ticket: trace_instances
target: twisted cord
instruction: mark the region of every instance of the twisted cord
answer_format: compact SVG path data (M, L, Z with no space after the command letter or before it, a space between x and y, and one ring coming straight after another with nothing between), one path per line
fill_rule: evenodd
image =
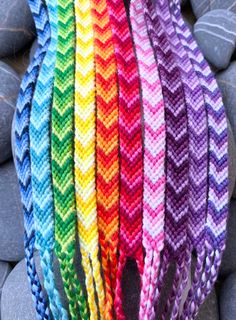
M194 292L198 294L192 299L188 297L183 312L191 319L193 313L197 314L199 307L203 300L211 290L214 284L220 263L221 255L217 252L223 252L225 246L227 214L228 210L228 183L227 172L228 168L227 161L227 125L221 96L215 79L210 69L192 36L191 33L185 24L181 15L180 7L180 3L176 1L175 6L174 14L178 23L179 28L178 35L180 39L185 42L185 48L195 69L203 89L208 119L209 151L209 164L208 185L209 183L207 218L205 230L206 234L205 237L206 257L203 264L208 265L208 269L205 267L202 274L202 280L195 283ZM211 260L207 259L208 254L212 256ZM215 254L211 254L214 250ZM190 296L193 294L190 291Z
M120 253L118 266L116 287L115 302L116 315L118 319L124 319L124 314L122 304L122 296L121 279L124 266L128 257L135 260L142 275L143 263L142 240L142 194L143 174L142 145L141 113L140 98L140 90L137 65L133 48L132 41L123 1L115 0L108 0L108 5L113 35L114 44L117 63L119 91L119 127L120 149L120 222L119 251Z
M188 163L189 159L187 113L184 96L184 90L180 75L180 71L177 64L176 58L170 46L171 41L169 31L167 27L167 20L165 3L160 4L159 10L156 11L150 0L146 5L144 0L145 15L150 37L153 45L158 63L163 95L165 104L167 137L166 171L167 169L166 199L165 236L165 246L163 254L163 259L159 277L159 287L156 294L156 299L158 299L163 285L164 279L171 261L178 263L184 258L183 250L186 248L187 232L188 196ZM153 313L149 318L153 318Z
M164 225L165 179L165 123L164 104L159 76L154 54L149 38L145 21L143 5L141 0L131 0L130 9L130 17L134 40L138 64L142 94L144 121L144 185L143 208L143 243L146 253L144 267L144 272L142 278L142 285L139 316L139 320L149 319L149 315L153 306L155 288L157 284L157 280L160 263L160 252L162 251L164 243Z
M20 185L21 199L23 207L25 233L24 238L25 256L27 269L27 273L34 302L36 307L37 319L51 319L49 311L36 270L34 258L35 240L35 228L33 212L32 193L31 168L29 131L29 126L31 107L31 103L40 66L42 62L49 43L50 36L50 32L47 15L46 7L42 1L30 0L28 2L35 22L38 38L38 48L23 78L17 103L16 111L15 132L15 142L16 168Z
M36 238L35 247L39 250L41 265L44 277L44 284L49 298L50 308L55 319L68 319L67 311L62 307L60 296L55 283L55 278L53 272L54 229L54 213L52 187L51 174L50 149L50 118L52 98L53 82L53 74L55 65L57 38L57 2L55 1L47 1L47 6L51 35L50 42L39 73L32 102L30 121L30 150L31 162L33 211L35 222Z
M104 291L98 255L98 234L97 217L96 194L95 163L95 128L96 124L95 119L95 82L94 59L94 38L92 16L91 5L89 0L76 0L75 5L76 29L76 58L75 81L75 148L74 152L76 201L78 222L78 230L82 259L82 265L84 269L91 269L85 276L89 307L90 307L90 319L98 319L98 309L101 319L104 319ZM98 307L95 298L96 292L98 299Z
M117 69L109 15L106 0L91 0L92 14L94 33L95 65L96 77L95 76L97 117L96 124L96 156L97 170L96 174L97 204L99 239L100 244L105 287L105 310L104 315L106 320L113 319L113 303L115 288L114 278L116 278L117 264L118 233L119 223L119 177L118 142L118 98Z
M73 139L74 135L73 128L74 100L74 49L75 41L74 18L74 5L72 0L58 0L58 37L54 77L53 101L52 110L52 123L51 146L52 168L53 190L55 214L55 251L59 261L61 274L65 290L68 300L71 319L78 319L79 314L82 319L88 319L88 314L87 307L80 283L77 276L74 264L75 248L76 224L75 194L74 189L73 160Z

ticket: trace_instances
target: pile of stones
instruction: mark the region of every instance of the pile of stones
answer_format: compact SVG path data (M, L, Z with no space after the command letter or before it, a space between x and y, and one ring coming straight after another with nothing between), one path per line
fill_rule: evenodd
M13 161L14 147L11 137L14 125L14 113L22 76L37 46L35 39L35 29L33 20L26 0L5 0L0 2L0 136L0 320L32 320L36 319L34 308L28 284L24 259L23 238L23 218L18 183ZM229 123L230 189L230 214L228 222L228 234L227 247L224 255L220 273L215 289L201 308L198 320L236 320L236 241L234 234L236 227L236 191L235 187L236 173L236 148L235 144L236 138L236 0L182 0L182 7L184 16L204 55L210 64L215 74L223 96ZM137 273L134 264L128 263L123 280L125 295L125 307L128 320L137 320L139 290ZM38 258L36 255L36 262L38 271L41 277L41 272ZM57 277L60 283L59 271Z

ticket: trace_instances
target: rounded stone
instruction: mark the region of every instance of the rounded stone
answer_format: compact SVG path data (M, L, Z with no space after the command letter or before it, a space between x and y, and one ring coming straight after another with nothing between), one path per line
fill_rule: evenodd
M236 243L235 239L236 221L236 200L232 199L230 203L229 210L229 215L227 223L227 235L226 248L223 255L220 272L220 275L225 277L232 273L232 272L236 272L236 258L235 260L236 252Z
M226 279L223 283L220 293L220 319L223 320L235 320L236 318L236 302L235 304L236 298L236 272L227 277Z
M234 0L213 0L215 1L209 0L190 0L191 2L192 8L195 15L198 19L200 17L209 11L217 9L226 9L236 13L236 1Z
M202 52L207 60L216 68L220 70L222 69L226 69L230 62L236 46L236 14L226 10L214 10L205 14L205 15L198 19L194 26L194 35Z
M0 261L0 319L1 317L1 295L3 286L11 270L11 267L9 263Z
M227 116L232 127L232 129L234 136L235 142L236 140L236 62L232 62L234 63L231 63L228 69L224 71L217 74L216 77L219 87L220 87L224 103Z
M14 70L4 62L0 61L0 80L1 78L0 85L0 164L2 163L11 157L11 130L12 120L16 104L16 102L20 86L20 78Z
M1 165L0 170L0 237L0 260L9 261L17 261L21 260L24 256L23 241L23 215L21 202L20 197L18 181L13 161L8 161Z
M33 18L30 9L28 5L27 0L5 0L0 2L0 15L1 19L0 26L0 57L4 57L8 56L13 55L20 50L26 46L35 36L35 30Z
M38 47L38 44L37 39L35 39L31 47L29 56L30 60L30 62L33 58Z

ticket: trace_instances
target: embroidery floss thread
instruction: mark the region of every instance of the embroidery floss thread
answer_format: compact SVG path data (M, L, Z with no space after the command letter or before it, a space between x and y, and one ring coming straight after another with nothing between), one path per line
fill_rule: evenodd
M54 234L54 212L51 173L50 146L50 119L52 98L53 80L53 75L55 66L57 39L57 2L54 0L47 1L48 19L50 26L51 35L49 45L42 64L37 81L32 102L30 121L30 150L31 162L32 184L32 192L33 210L35 225L36 236L35 247L40 252L40 260L44 278L44 282L45 288L48 294L50 306L54 319L62 319L67 320L68 316L67 312L63 307L61 303L60 295L56 287L53 270ZM47 32L44 36L48 37Z
M122 303L122 292L121 283L122 273L128 257L136 261L141 276L143 269L142 230L142 196L143 174L142 143L141 113L140 96L140 89L137 65L133 48L132 41L123 1L115 0L108 0L108 5L111 22L118 72L119 96L119 127L120 149L120 222L119 245L119 258L117 276L115 300L115 306L116 314L119 319L125 319Z
M94 33L95 61L95 69L96 75L95 79L96 93L97 118L96 123L96 159L97 167L96 174L97 204L99 240L101 251L101 259L104 277L105 291L105 319L109 320L113 320L113 304L116 281L118 245L119 221L119 161L118 116L119 109L118 100L117 69L109 15L106 0L92 0L91 2Z
M141 0L131 0L130 7L130 17L138 64L142 94L144 127L144 168L143 223L143 244L146 252L142 282L139 317L140 320L148 320L150 312L153 307L154 294L157 286L158 274L160 263L160 254L164 246L164 229L165 199L165 147L166 135L164 105L160 80L153 50L150 42L146 25L143 6Z
M15 129L15 144L16 166L20 187L22 206L23 204L24 222L24 226L25 230L24 235L25 259L26 260L27 272L33 299L35 303L37 318L41 320L51 319L48 306L47 305L37 273L34 259L35 239L35 223L33 213L32 192L31 169L30 148L29 125L32 99L36 82L41 64L48 46L50 37L50 31L48 21L46 8L44 4L41 0L27 0L35 22L38 38L38 47L33 59L28 68L24 76L21 86L16 108Z
M75 6L76 28L76 47L75 82L75 148L74 152L76 200L78 223L78 234L82 259L82 265L85 272L85 280L90 311L90 319L98 320L98 310L101 318L104 319L104 306L105 300L102 276L100 262L98 256L99 252L98 239L97 213L96 194L95 163L95 128L96 124L95 119L95 81L94 58L94 38L91 7L90 0L75 0ZM98 307L95 298L96 293L98 300Z
M83 295L82 289L76 273L74 264L75 248L76 224L76 217L73 162L73 144L74 134L73 130L74 100L74 49L75 41L74 18L74 2L71 0L58 0L58 37L55 68L54 79L53 99L51 124L52 128L51 141L52 173L55 215L55 250L60 266L60 270L66 294L68 299L70 314L72 320L77 320L79 314L82 319L89 319L86 301Z

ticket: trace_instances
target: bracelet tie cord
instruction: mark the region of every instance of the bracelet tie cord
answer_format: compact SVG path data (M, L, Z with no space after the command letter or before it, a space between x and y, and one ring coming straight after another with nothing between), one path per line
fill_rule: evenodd
M158 301L160 296L160 292L163 287L164 281L171 262L176 264L176 271L174 277L178 277L178 274L185 259L187 239L188 205L188 197L189 181L188 177L189 163L189 145L188 147L189 138L184 90L175 56L172 52L173 48L170 44L170 35L166 29L166 9L163 2L156 11L150 0L147 3L143 0L145 11L146 21L149 31L149 35L152 41L158 63L160 77L165 105L166 125L166 146L167 150L166 155L166 197L165 220L165 246L163 251L162 264L160 270L158 281L158 286L155 296L155 300ZM153 307L150 314L150 319L154 319L155 313Z
M144 127L144 183L143 190L143 245L146 252L143 276L142 277L142 286L140 302L139 320L149 320L150 309L153 307L154 295L157 286L158 274L160 263L160 254L163 248L164 244L165 185L166 181L165 174L165 141L166 141L164 105L160 80L153 50L150 41L146 25L143 5L141 0L131 0L130 7L130 17L138 64L142 94Z
M58 36L54 77L53 99L51 125L52 129L51 138L52 174L53 184L54 204L55 216L55 252L59 262L61 275L68 300L71 319L77 320L79 315L83 319L89 319L86 300L83 295L82 289L75 270L74 262L74 258L76 251L76 213L75 202L73 149L74 145L74 87L75 57L74 53L75 39L74 16L74 1L70 0L58 0Z
M55 283L53 265L53 255L55 239L54 238L54 213L53 196L51 176L50 143L50 130L51 110L55 62L56 58L57 36L57 1L54 0L46 1L51 34L50 42L39 73L32 102L30 121L30 151L31 161L33 213L34 215L36 236L35 247L40 252L40 260L44 278L44 285L49 297L50 308L54 319L62 319L67 320L68 316L67 312L63 307L61 303L61 299Z
M142 143L141 112L139 75L130 32L123 1L115 0L108 0L108 5L113 36L118 72L119 96L119 130L120 152L120 204L119 202L120 214L119 249L119 257L117 275L115 301L115 305L116 315L118 319L125 319L122 303L122 293L121 280L124 267L128 258L135 259L141 276L143 269L142 227L142 208L143 174Z
M101 271L101 267L98 255L99 254L96 195L95 158L96 154L95 141L95 134L96 124L95 117L96 113L95 106L95 101L94 38L91 4L89 0L76 0L75 5L76 31L76 53L75 76L75 150L74 150L76 202L78 222L78 234L82 259L82 265L85 272L85 280L90 311L90 319L98 319L98 314L104 320L104 312L105 300L103 282ZM98 298L98 307L95 297L96 294Z
M30 146L29 125L30 119L31 105L35 87L40 68L49 44L50 34L47 12L44 2L40 0L27 0L34 19L38 38L38 46L33 59L28 68L23 78L18 99L16 108L15 129L15 144L16 166L20 187L22 206L23 204L24 222L24 226L25 230L24 235L25 261L26 259L27 272L33 299L35 304L37 319L51 319L49 311L42 289L36 269L34 258L35 244L35 224L33 212L32 189L31 169Z
M179 1L174 1L172 8L172 15L176 23L176 31L184 46L196 71L203 90L208 118L209 152L208 195L208 202L207 215L205 229L205 251L199 262L199 271L187 298L182 315L182 319L192 319L196 316L200 306L211 291L216 280L225 246L228 206L228 159L227 152L228 148L227 127L227 122L220 92L213 74L192 36L181 15L180 6Z
M94 33L95 65L96 106L97 110L96 115L96 161L97 165L96 176L97 200L98 230L99 228L99 240L101 251L101 261L104 275L105 295L105 310L104 315L106 320L113 320L113 305L116 281L118 245L119 223L119 157L118 122L118 100L117 69L109 14L106 0L92 0L91 2Z

